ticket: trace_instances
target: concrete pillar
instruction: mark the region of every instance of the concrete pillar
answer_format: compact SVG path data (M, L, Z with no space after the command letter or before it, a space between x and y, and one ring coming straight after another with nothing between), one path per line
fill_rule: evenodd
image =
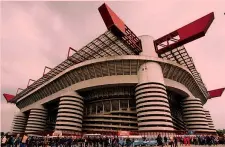
M143 36L139 36L140 41L141 39L142 48L142 52L140 54L141 56L145 56L158 57L158 55L155 51L154 42L154 38L150 36L146 35L141 35Z
M12 124L11 132L16 134L20 134L25 132L25 130L27 122L27 117L24 113L20 112L18 113L14 116L14 118Z
M200 99L199 98L189 97L182 100L183 114L183 119L186 125L188 130L191 130L197 132L208 132L209 128L205 113L203 109L203 107Z
M47 109L45 109L42 105L38 105L40 106L37 106L31 109L30 112L29 117L27 123L26 130L25 132L29 134L33 133L37 133L45 131L46 124L47 114Z
M137 110L138 124L139 131L172 131L174 130L172 120L166 89L164 82L164 79L161 67L158 63L154 62L149 62L142 65L141 65L139 70L138 73L138 83L135 89L136 107ZM142 44L143 52L139 55L146 56L158 56L155 52L154 44L153 43L153 38L149 36L141 36L140 38L142 42Z
M204 109L205 115L206 113L206 118L209 126L209 130L211 133L215 133L216 132L212 119L209 111Z
M56 124L55 130L59 131L80 132L82 131L82 123L84 110L84 104L83 99L80 95L75 92L69 92L64 94L63 94L61 98L60 99Z

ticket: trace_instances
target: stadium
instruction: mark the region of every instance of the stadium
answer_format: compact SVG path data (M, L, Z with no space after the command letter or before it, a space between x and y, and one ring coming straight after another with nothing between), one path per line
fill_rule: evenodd
M16 95L8 94L3 94L8 103L13 103L20 109L19 113L15 115L12 124L12 133L43 134L51 134L54 132L61 132L62 134L79 135L87 133L94 133L114 135L120 133L130 134L149 135L166 134L170 135L185 134L189 132L197 134L216 134L210 112L207 110L203 109L203 105L211 98L218 97L222 95L224 88L208 91L184 45L204 36L209 28L214 19L214 12L210 13L176 30L157 39L147 35L138 36L133 32L129 28L107 5L103 4L99 9L100 14L107 28L108 29L79 50L69 47L67 59L53 68L45 67L43 75L40 79L36 80L29 79L26 89L18 88Z

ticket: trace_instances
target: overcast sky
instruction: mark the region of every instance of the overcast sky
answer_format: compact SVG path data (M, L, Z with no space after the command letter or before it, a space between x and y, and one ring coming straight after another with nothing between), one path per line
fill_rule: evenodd
M45 66L54 67L66 58L69 45L77 50L107 30L98 11L98 7L104 2L2 2L1 29L2 34L1 39L1 92L6 93L15 94L18 87L25 88L29 79L37 79L41 77ZM185 46L189 53L193 58L196 66L201 75L203 80L207 86L208 90L223 87L225 87L225 15L225 0L172 0L170 1L150 0L144 1L120 2L107 2L110 6L138 36L147 34L157 38L178 28L194 20L211 12L215 12L215 19L208 31L205 37L190 43ZM215 124L216 128L225 128L225 93L222 97L210 100L207 103L204 107L210 111ZM9 131L14 113L19 110L12 104L7 104L3 97L1 98L2 131Z

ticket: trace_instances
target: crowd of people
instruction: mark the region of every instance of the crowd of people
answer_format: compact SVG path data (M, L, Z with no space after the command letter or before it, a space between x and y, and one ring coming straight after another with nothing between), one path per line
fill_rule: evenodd
M15 138L12 136L5 136L2 138L2 142L1 146L12 147L18 147L16 146L23 147L45 147L49 146L54 147L97 147L106 147L110 145L113 146L117 147L119 142L117 138L116 137L112 138L106 137L85 137L87 138L82 137L62 136L53 137L49 136L29 136L29 138L26 134L21 137L18 134Z
M134 143L135 139L132 139L128 137L127 138L123 138L116 136L90 136L82 137L66 136L68 137L62 136L54 136L56 137L48 136L29 136L25 134L21 137L19 134L16 136L3 136L1 139L1 146L4 147L41 147L39 146L45 147L49 146L53 147L122 147L126 146L127 147L131 147L135 146ZM151 139L152 140L156 140L157 144L155 145L160 146L169 146L173 147L184 146L190 146L190 144L197 145L210 145L225 144L224 137L220 138L219 137L206 135L207 136L191 136L167 137L165 136L163 137L159 134L157 138L145 138L147 137L140 138L144 141ZM122 142L121 144L121 140L122 138Z
M172 147L184 146L190 146L190 144L197 145L212 145L225 144L225 142L224 137L215 136L211 135L203 135L189 136L175 137L161 137L160 133L157 138L156 138L158 146L170 145Z

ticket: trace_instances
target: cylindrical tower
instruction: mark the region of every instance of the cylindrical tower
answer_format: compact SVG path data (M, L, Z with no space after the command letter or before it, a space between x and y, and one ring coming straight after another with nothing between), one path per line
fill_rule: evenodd
M197 132L208 132L209 128L205 113L203 109L202 103L201 103L200 99L191 97L190 97L183 99L182 103L183 111L183 115L184 121L186 124L188 130L191 130Z
M47 110L41 105L37 106L36 107L31 109L30 112L29 117L27 122L26 131L24 132L29 133L37 133L45 131L46 122L47 114Z
M142 131L147 131L156 130L154 131L162 130L166 130L170 131L174 130L173 127L170 109L167 94L162 72L161 68L159 64L154 62L151 62L141 65L138 75L139 80L135 90L136 104L137 113L139 130Z
M14 118L12 124L12 133L23 133L25 132L25 128L27 123L27 117L24 113L20 112L18 113L14 116Z
M73 92L74 93L64 94L60 99L58 111L57 117L55 130L67 132L81 132L82 130L83 111L84 104L83 102L83 98L79 95L77 93Z
M154 62L148 62L140 66L138 73L138 83L135 90L136 104L139 131L172 131L174 130L172 120L169 104L166 89L164 82L164 79L161 67L158 63ZM142 44L143 52L139 55L148 56L158 56L155 52L153 41L153 38L149 36L143 36L139 38L142 40Z
M216 132L212 119L209 111L204 109L205 115L206 113L206 118L208 123L210 132L215 133Z

